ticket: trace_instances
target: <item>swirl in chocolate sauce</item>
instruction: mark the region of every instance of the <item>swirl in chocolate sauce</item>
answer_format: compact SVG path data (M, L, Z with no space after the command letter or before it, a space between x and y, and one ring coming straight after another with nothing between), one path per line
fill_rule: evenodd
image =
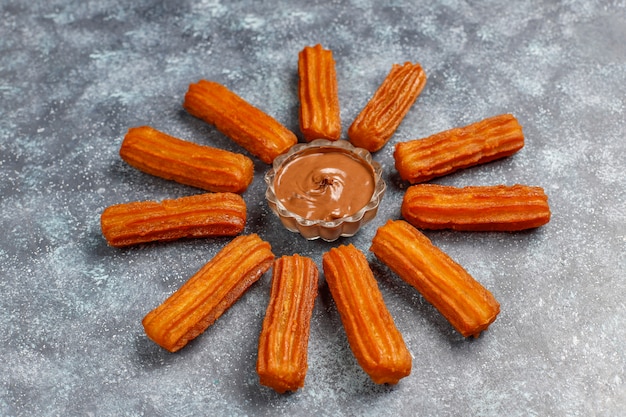
M331 221L352 215L367 205L373 195L375 184L374 172L368 164L345 151L329 148L321 148L297 155L289 161L277 172L274 182L275 193L277 198L286 209L309 220L318 220Z

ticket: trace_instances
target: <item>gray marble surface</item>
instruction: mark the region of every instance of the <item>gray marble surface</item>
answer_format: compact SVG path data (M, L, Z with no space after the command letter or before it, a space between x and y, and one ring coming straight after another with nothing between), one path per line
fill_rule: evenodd
M626 406L626 307L626 139L626 6L624 1L477 1L445 0L434 2L303 1L149 0L134 1L1 0L0 9L0 416L196 416L200 415L319 416L619 416ZM259 385L255 369L257 340L269 294L268 273L210 328L176 355L164 351L146 338L140 320L210 259L229 239L202 239L142 245L122 250L108 247L100 232L99 215L108 205L137 200L156 200L194 194L200 191L147 175L124 164L117 152L127 128L147 124L180 138L235 151L243 150L210 126L186 114L181 105L188 84L204 78L221 82L298 133L297 54L304 46L318 43L333 50L337 63L343 134L394 63L419 61L428 73L427 86L388 145L374 156L384 167L388 189L378 217L355 237L332 243L310 242L284 230L263 201L265 164L255 159L256 180L244 194L249 216L245 233L257 233L270 242L277 256L297 252L317 260L333 245L353 243L367 254L389 309L414 358L412 374L395 386L373 385L352 356L335 307L323 278L312 321L306 387L283 396ZM476 340L464 340L423 298L374 259L367 249L377 227L396 217L406 185L393 169L392 145L506 112L514 113L524 128L527 145L515 156L431 181L456 186L524 183L544 187L550 198L553 220L541 229L519 233L483 233L427 232L429 237L495 295L503 310L489 330Z

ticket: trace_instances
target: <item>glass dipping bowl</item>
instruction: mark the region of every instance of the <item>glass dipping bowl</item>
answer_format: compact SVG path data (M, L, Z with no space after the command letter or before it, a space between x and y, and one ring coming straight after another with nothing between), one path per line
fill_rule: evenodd
M377 162L373 161L370 153L366 149L354 147L348 140L331 141L323 139L317 139L307 143L296 144L285 153L274 159L272 167L264 177L267 187L265 196L271 209L280 219L284 227L290 231L299 233L308 240L322 239L330 242L342 237L349 237L355 235L361 227L370 221L376 216L379 206L387 186L382 178L382 166ZM374 185L374 190L369 202L355 213L341 218L330 220L308 219L288 210L275 195L275 177L286 164L303 154L314 152L317 149L322 149L326 152L336 151L346 153L358 160L364 165L370 167L373 173ZM359 186L355 183L354 188Z

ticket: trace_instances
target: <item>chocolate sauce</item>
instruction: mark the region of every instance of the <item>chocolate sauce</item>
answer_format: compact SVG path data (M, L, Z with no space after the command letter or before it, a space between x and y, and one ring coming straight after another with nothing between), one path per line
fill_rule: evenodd
M277 173L274 180L274 189L277 198L286 209L307 219L331 221L352 215L368 204L374 192L375 183L374 172L369 164L343 150L328 148L319 148L300 154L294 155L291 160L287 161Z

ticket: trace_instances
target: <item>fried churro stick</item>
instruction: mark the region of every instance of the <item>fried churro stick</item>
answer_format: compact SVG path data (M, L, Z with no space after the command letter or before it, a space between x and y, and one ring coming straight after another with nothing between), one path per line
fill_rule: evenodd
M512 155L524 146L524 139L522 128L514 116L510 114L503 114L483 120L461 128L456 128L439 133L426 138L413 140L396 144L394 155L396 168L401 178L413 184L429 180L433 178L449 174L457 170Z
M275 157L283 153L297 142L297 136L272 117L252 105L222 85L211 81L201 80L198 82L190 85L185 97L183 106L190 114L215 126L218 130L251 153L267 163L271 163Z
M231 152L182 140L168 135L148 126L130 128L122 143L120 150L120 156L129 164L146 173L184 184L215 192L231 192L240 193L246 190L253 178L254 168L252 161L244 155Z
M412 357L384 302L382 295L364 254L352 245L343 245L332 249L323 255L323 268L325 277L338 310L351 348L359 364L375 383L381 384L385 383L394 384L411 373Z
M383 82L373 96L353 122L348 131L350 142L355 146L364 148L371 152L378 151L388 142L423 89L426 82L426 74L418 63L407 62L402 65L395 63Z
M256 234L238 236L225 246L221 251L160 305L146 315L142 322L147 336L166 350L173 352L180 349L206 329L240 298L242 294L270 268L274 259L270 244L264 241Z
M447 228L462 231L517 231L541 226L549 222L551 214L547 196L542 188L523 185L473 186L461 188L430 184L418 184L408 188L404 196L401 209L403 217L414 226L424 229L443 229Z
M246 220L246 203L240 195L232 193L206 193L201 195L189 196L160 202L150 201L133 202L115 205L106 208L101 215L101 226L104 237L111 246L120 247L154 241L172 240L181 238L198 237L233 236L239 234L244 228Z
M311 316L318 289L318 270L313 260L296 254L292 256L283 256L274 262L270 300L267 307L258 346L257 370L261 384L273 388L276 392L294 391L303 386L308 366L307 355Z
M340 112L335 64L331 50L323 49L322 45L318 44L313 47L307 46L299 54L298 66L299 82L300 114L300 128L304 137L307 142L317 139L339 140L341 131Z
M463 268L437 247L424 235L408 223L401 220L394 221L390 220L383 226L379 228L372 242L371 250L377 257L406 282L415 288L451 323L453 327L465 337L472 336L477 337L494 321L500 310L500 306L491 293L467 273Z

